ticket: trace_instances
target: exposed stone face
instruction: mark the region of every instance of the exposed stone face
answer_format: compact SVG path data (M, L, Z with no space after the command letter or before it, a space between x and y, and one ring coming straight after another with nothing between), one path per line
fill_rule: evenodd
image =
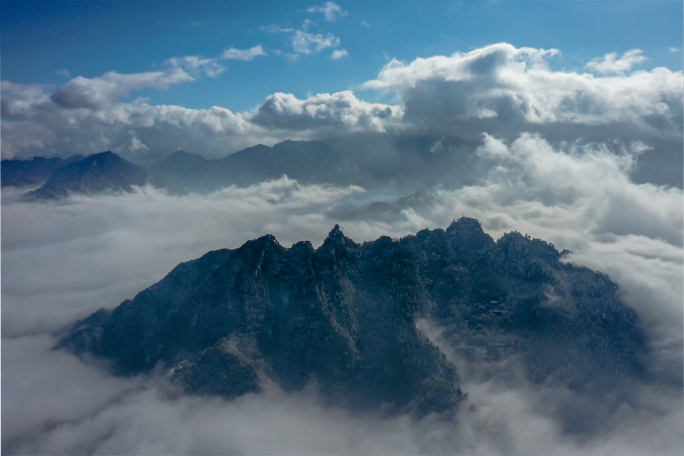
M337 225L316 251L309 242L299 242L287 250L269 235L248 242L236 250L215 250L196 260L180 264L162 280L110 312L102 310L75 324L57 345L111 360L114 372L123 376L151 372L160 365L190 393L222 395L229 398L260 390L260 379L266 376L288 391L300 390L313 381L329 401L354 409L376 409L383 406L396 411L410 411L419 416L451 409L463 399L455 366L417 329L416 320L426 318L444 328L444 337L465 360L483 364L513 355L522 358L528 377L534 382L563 384L583 389L594 380L644 376L639 356L648 348L636 314L618 300L617 288L605 275L560 262L561 255L552 245L513 232L494 242L474 219L461 218L446 230L425 230L397 241L386 236L360 245L345 237Z

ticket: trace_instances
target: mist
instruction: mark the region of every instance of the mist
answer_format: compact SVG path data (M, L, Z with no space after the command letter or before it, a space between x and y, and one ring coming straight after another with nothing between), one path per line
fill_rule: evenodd
M539 134L528 133L511 139L484 135L476 154L491 166L477 184L453 188L437 185L407 195L392 189L368 190L357 186L303 185L285 176L245 188L231 187L206 195L172 195L149 186L129 194L69 197L57 203L24 203L18 191L2 189L2 451L8 454L210 454L408 454L441 453L474 455L679 454L684 443L682 380L683 311L683 194L681 188L636 183L630 178L641 150L638 144L618 155L597 144L552 144ZM176 265L218 248L237 248L246 241L270 233L285 247L304 239L318 247L335 223L356 243L386 235L399 238L426 228L443 228L462 215L476 218L495 240L508 231L519 231L573 252L565 260L605 272L618 284L624 302L639 313L653 350L646 363L651 380L627 384L601 401L561 387L531 385L515 358L487 366L471 366L440 338L441 328L422 320L420 328L458 368L468 398L452 421L433 414L418 422L408 416L356 413L322 404L314 386L290 395L267 383L263 393L246 395L232 401L208 397L180 396L169 393L169 386L150 377L123 378L110 376L100 361L83 359L53 349L56 331L100 308L112 308L161 279ZM505 380L483 380L483 370L506 372Z

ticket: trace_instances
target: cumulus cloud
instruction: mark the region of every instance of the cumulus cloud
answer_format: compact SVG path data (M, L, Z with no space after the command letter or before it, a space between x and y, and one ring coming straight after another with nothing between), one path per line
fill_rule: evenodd
M332 94L319 94L303 100L297 99L293 94L277 93L268 97L265 103L256 110L250 118L251 122L265 127L292 130L325 129L331 132L352 131L385 131L387 127L392 127L394 122L400 117L401 111L388 105L367 103L355 97L351 91L345 91Z
M603 74L622 74L631 70L633 66L641 63L646 60L646 57L642 55L642 51L638 49L633 49L626 52L620 57L615 53L606 54L604 57L592 59L586 66L587 69L591 71Z
M364 131L386 131L395 127L401 116L401 109L387 105L359 100L349 91L318 95L302 100L290 94L277 93L268 97L262 106L250 113L236 113L218 106L202 110L163 105L150 105L146 102L114 103L102 108L63 108L52 101L43 86L27 86L3 82L2 114L2 143L3 157L81 153L85 155L104 150L112 150L126 157L135 159L131 135L149 148L147 155L151 158L164 156L177 149L202 152L206 157L217 158L258 143L269 145L287 139L305 139L320 138L327 134Z
M337 50L333 51L331 55L331 59L335 60L340 59L344 57L349 55L345 48L340 50Z
M149 150L149 157L163 157L179 147L185 150L204 152L207 156L220 157L260 142L270 145L288 138L276 132L270 132L247 120L244 115L216 106L209 109L191 109L178 106L150 105L143 101L107 103L104 96L95 97L102 103L88 106L66 108L54 102L44 86L22 85L2 81L2 158L37 155L58 155L67 156L77 153L86 155L105 150L111 150L133 159L129 153L131 131ZM114 89L107 94L110 98L125 89ZM91 94L76 94L76 100L87 99Z
M339 46L340 40L329 32L325 35L319 34L308 33L302 30L296 30L291 37L291 42L293 50L298 53L308 55L308 54L317 53L324 49Z
M132 90L137 90L146 88L161 89L167 88L171 85L195 80L181 68L175 67L165 71L148 72L129 74L120 74L113 71L106 73L102 76L93 78L76 77L50 95L50 100L62 108L86 108L97 110L108 106L114 101L122 97L127 97Z
M348 13L345 11L338 5L333 2L327 2L321 5L314 6L307 8L307 12L314 13L322 13L326 21L335 21L339 18L345 17Z
M681 143L683 82L682 73L659 67L651 71L608 77L596 77L590 74L553 71L548 68L545 60L557 54L557 50L518 48L503 42L465 53L416 59L409 64L393 59L381 70L376 79L365 83L364 88L394 92L404 105L405 120L416 125L464 135L487 133L513 136L521 131L537 131L569 138L587 137L614 138L627 132L636 135L673 139Z

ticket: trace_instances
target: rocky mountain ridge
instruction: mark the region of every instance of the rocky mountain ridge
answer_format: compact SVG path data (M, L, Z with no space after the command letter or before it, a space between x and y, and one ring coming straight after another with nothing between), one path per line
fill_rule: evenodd
M75 156L62 163L53 158L49 170L41 168L42 160L2 160L2 185L19 187L46 181L44 186L27 196L32 200L46 200L62 198L70 193L92 194L107 191L130 191L130 186L149 184L179 194L191 192L206 193L231 185L247 186L270 179L277 179L285 175L304 184L360 185L367 189L390 185L405 185L415 190L416 185L430 183L437 179L444 182L475 182L475 158L471 153L475 147L453 139L440 141L440 153L430 152L431 144L438 140L431 137L388 138L384 137L353 137L330 140L284 141L271 147L257 145L218 159L209 160L199 155L178 151L163 159L146 166L132 163L111 152L103 152L85 157ZM93 168L93 162L111 163L108 168ZM450 173L457 166L459 173Z
M99 194L107 191L116 192L131 192L133 186L143 186L149 181L149 175L145 168L131 163L111 152L101 152L67 164L56 169L51 173L43 186L26 194L24 199L31 200L53 200L67 197L70 193L85 194Z
M561 261L562 255L551 244L512 231L495 242L474 219L461 218L446 229L427 230L399 239L383 238L357 245L336 226L317 250L307 240L284 249L270 234L248 242L236 250L218 250L177 266L164 279L112 310L100 310L63 332L57 347L107 360L117 375L153 374L161 369L165 378L192 394L214 394L229 398L260 390L266 377L286 391L297 391L313 383L327 401L353 409L410 412L418 417L453 410L464 398L459 373L438 346L419 330L416 322L425 318L442 328L445 340L462 359L475 366L492 365L511 356L521 360L528 380L540 384L558 384L579 390L624 379L645 378L648 369L640 361L649 348L636 313L621 302L615 285L605 275Z

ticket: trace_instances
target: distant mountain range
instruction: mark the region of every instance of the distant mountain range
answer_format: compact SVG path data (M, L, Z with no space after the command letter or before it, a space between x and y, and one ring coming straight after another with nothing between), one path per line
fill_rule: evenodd
M147 166L130 163L112 152L104 152L86 157L75 155L67 159L38 157L28 160L2 160L2 187L45 186L26 195L27 200L48 200L61 198L71 193L90 194L129 191L134 186L147 184L166 189L173 194L184 194L190 192L207 193L232 185L242 187L285 175L303 184L357 185L369 190L391 186L408 195L437 183L454 188L477 183L493 165L475 153L479 144L450 137L430 135L400 135L356 134L341 138L307 141L284 141L271 147L257 145L218 159L209 160L199 155L180 151ZM640 155L631 176L637 184L647 182L682 187L681 156L673 157L659 153Z
M649 348L636 313L621 302L615 285L606 275L560 261L563 255L550 244L512 231L495 242L474 219L461 218L444 230L425 230L398 240L386 236L360 245L345 237L337 225L317 250L307 240L284 249L271 234L248 242L236 250L218 250L177 266L164 279L111 310L101 310L65 329L56 348L103 358L117 375L155 374L190 394L220 395L229 398L261 390L265 381L273 381L286 391L297 391L314 384L329 402L353 409L409 412L418 417L454 409L464 399L459 372L443 351L449 349L471 365L498 376L495 366L506 359L518 359L528 380L541 385L563 385L577 391L611 387L623 379L645 378L646 368L642 362ZM427 338L418 328L425 320L441 330L447 348Z
M144 167L130 163L112 152L103 152L98 154L94 154L79 160L71 160L51 172L44 185L37 189L26 194L26 199L41 200L47 200L63 198L71 193L90 194L102 193L106 191L123 191L130 192L133 185L142 186L146 184L150 176Z
M352 136L344 139L313 141L285 141L272 147L257 145L220 159L208 160L199 155L178 151L168 157L148 166L134 164L109 151L87 156L74 156L66 160L58 159L2 160L2 186L22 187L44 183L43 187L27 194L26 198L32 200L46 200L62 198L71 193L93 194L108 191L130 191L132 186L150 184L177 193L197 192L206 193L231 185L246 186L269 179L276 179L285 175L304 184L359 185L368 189L391 185L416 189L423 185L432 185L437 181L445 183L474 183L476 179L477 158L472 152L476 146L448 138L416 137Z
M62 167L83 159L83 155L77 154L65 160L57 157L48 158L36 157L30 160L2 160L1 167L1 181L2 187L22 187L38 185L46 181L54 171Z

